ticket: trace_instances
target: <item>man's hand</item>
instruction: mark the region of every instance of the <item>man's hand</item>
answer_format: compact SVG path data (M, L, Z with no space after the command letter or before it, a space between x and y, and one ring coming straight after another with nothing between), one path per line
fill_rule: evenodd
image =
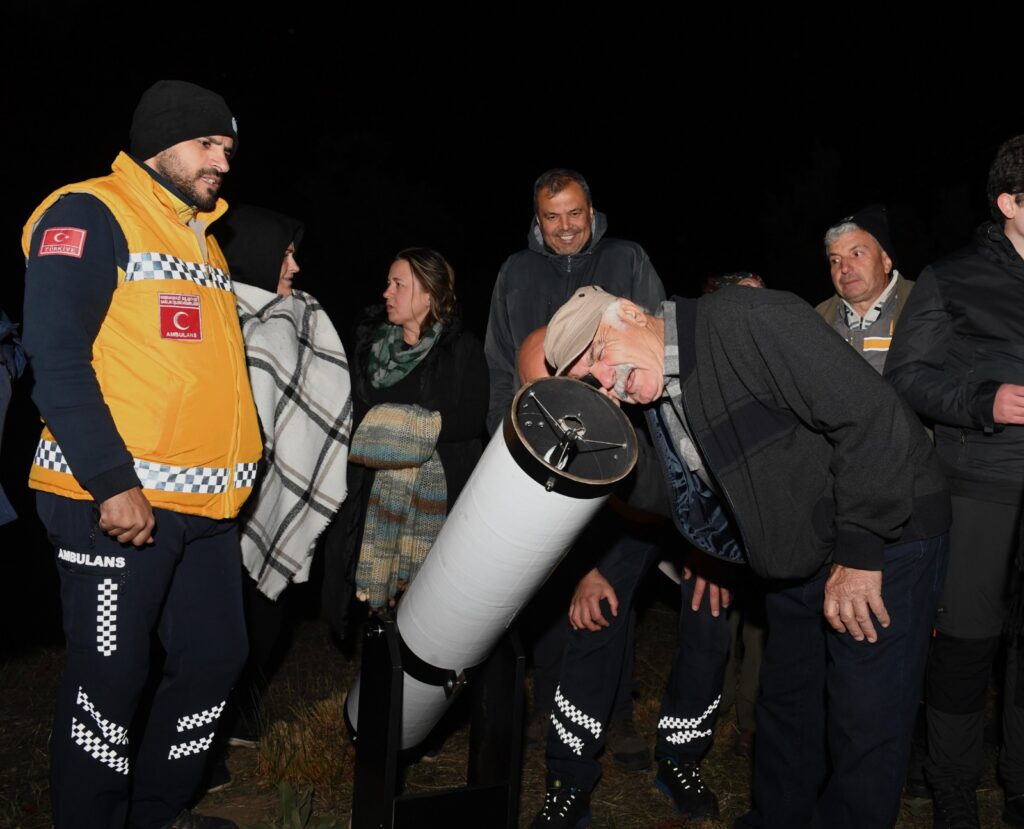
M609 625L602 612L600 605L602 598L608 601L612 616L617 616L618 600L614 588L595 567L580 580L570 604L569 619L574 630L585 629L596 632Z
M834 564L824 592L824 614L830 625L840 633L848 632L856 641L876 642L878 637L871 620L872 613L883 628L887 628L891 622L881 596L882 572L874 570L861 570Z
M152 542L152 532L155 526L155 520L151 506L140 487L135 487L108 498L99 505L99 527L107 534L113 537L120 543L132 543L136 548Z
M715 562L706 554L694 551L684 568L683 573L685 581L695 577L691 609L694 613L699 611L703 596L707 593L711 615L717 618L722 610L728 608L731 601L730 590L719 583L720 575L714 572L718 569Z
M1013 424L1020 425L1024 424L1024 386L1005 383L999 387L996 393L993 408L993 421L998 424Z

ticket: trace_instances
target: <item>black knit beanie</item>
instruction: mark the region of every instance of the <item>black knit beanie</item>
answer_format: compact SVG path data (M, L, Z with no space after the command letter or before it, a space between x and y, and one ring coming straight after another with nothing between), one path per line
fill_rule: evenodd
M163 80L156 83L143 93L133 115L130 133L130 152L136 159L145 160L180 142L204 136L226 136L234 138L237 152L238 135L236 122L222 96L192 83L175 80Z
M897 258L895 252L890 235L887 208L880 204L874 204L863 208L850 216L845 217L831 226L829 230L847 223L851 223L873 236L883 250L895 264Z

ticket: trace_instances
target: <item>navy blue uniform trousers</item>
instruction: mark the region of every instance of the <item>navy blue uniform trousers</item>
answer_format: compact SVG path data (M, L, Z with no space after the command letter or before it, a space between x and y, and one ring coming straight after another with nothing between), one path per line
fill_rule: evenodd
M921 696L928 641L944 579L948 552L948 535L886 547L881 594L892 624L883 630L874 619L878 641L872 644L832 630L823 617L824 591L829 569L806 581L785 586L767 584L766 607L768 635L761 673L761 692L756 709L757 737L755 743L754 810L736 822L736 827L850 829L888 829L894 825L907 766L914 716Z
M649 568L658 561L663 548L646 537L624 533L596 565L615 591L619 601L618 616L611 615L606 602L601 605L609 626L598 631L570 630L547 738L547 762L550 772L583 789L592 791L601 774L596 756L604 746L609 718L619 683L625 650L621 641L626 635L634 593ZM658 757L673 757L679 760L699 760L711 745L713 727L718 715L724 672L729 653L729 629L725 611L712 618L706 597L697 613L691 610L693 579L682 581L679 626L679 643L663 700L658 723L656 753Z
M118 829L127 826L149 829L163 826L192 801L201 780L217 720L248 651L241 601L240 551L236 524L157 509L155 543L139 548L120 544L99 529L96 505L39 492L36 505L56 552L67 650L66 665L58 689L51 745L51 786L55 827ZM147 716L135 717L152 669L151 646L154 632L167 654Z

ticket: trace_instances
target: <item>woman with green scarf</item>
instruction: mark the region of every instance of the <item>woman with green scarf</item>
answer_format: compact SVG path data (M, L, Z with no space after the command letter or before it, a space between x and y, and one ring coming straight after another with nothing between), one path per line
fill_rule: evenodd
M384 307L370 308L357 328L351 362L355 427L349 461L348 499L326 542L325 611L342 637L346 635L348 602L353 590L374 609L385 609L414 575L481 454L488 400L488 371L482 348L475 336L463 329L456 305L453 268L438 252L423 248L411 248L398 253L388 272Z

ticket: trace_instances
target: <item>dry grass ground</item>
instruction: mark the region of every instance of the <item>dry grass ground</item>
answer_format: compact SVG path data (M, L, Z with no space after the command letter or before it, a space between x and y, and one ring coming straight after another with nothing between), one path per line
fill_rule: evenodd
M340 715L343 695L357 672L357 658L342 656L322 623L306 620L297 627L293 644L265 699L266 717L271 724L259 750L232 749L228 761L235 781L230 788L206 797L198 810L232 817L245 826L274 820L279 807L278 781L287 780L300 790L313 788L315 814L347 819L351 808L353 752ZM46 752L53 693L62 656L58 649L48 649L7 662L0 670L0 826L39 829L50 826ZM606 761L603 778L593 797L593 826L614 829L667 829L684 825L673 812L668 800L651 786L652 772L623 772ZM645 734L653 734L660 697L675 641L676 610L669 604L656 600L641 617L638 636L637 673L641 681L636 707L636 723ZM718 723L715 746L704 765L706 780L720 796L723 823L688 824L694 827L727 826L748 808L749 796L749 767L731 752L735 723L730 711ZM468 743L465 727L453 733L434 762L419 762L408 769L406 780L409 791L433 791L464 783ZM542 747L531 747L525 751L519 825L526 826L543 801L544 768ZM994 757L990 757L989 769L979 794L983 827L1000 827L1001 793L994 780ZM931 826L931 803L924 800L904 800L898 829L924 829ZM475 825L453 819L451 826Z

